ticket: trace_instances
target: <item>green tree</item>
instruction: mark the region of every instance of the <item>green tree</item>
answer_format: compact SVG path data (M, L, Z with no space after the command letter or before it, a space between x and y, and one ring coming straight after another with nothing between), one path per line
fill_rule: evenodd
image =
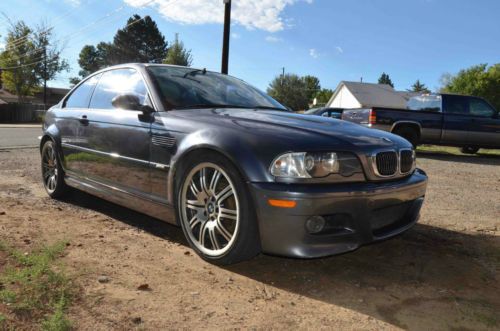
M143 63L161 63L167 54L168 45L163 35L159 30L156 23L148 15L143 18L138 15L134 15L128 19L125 28L117 30L112 43L106 42L99 42L97 46L89 45L85 45L80 52L78 62L80 66L79 77L74 77L69 80L72 85L76 84L83 78L94 72L107 66L118 64L134 62Z
M58 46L53 37L52 30L43 24L39 26L35 29L31 28L22 21L14 23L9 21L10 25L5 41L5 50L0 53L0 67L3 68L3 83L5 88L18 96L19 102L24 102L27 96L32 94L38 89L40 84L54 78L60 71L69 69L67 62L60 57L61 50Z
M330 99L334 92L333 90L329 89L322 89L316 93L314 97L315 99L316 97L317 105L325 105Z
M441 92L471 95L482 97L489 101L497 110L500 110L500 63L498 63L488 67L488 64L481 64L462 70L456 75L444 74L442 78L443 87L441 88Z
M178 40L178 36L176 34L176 38L174 44L168 49L166 58L163 61L163 63L168 64L184 66L191 66L192 60L191 50L187 50L184 46L183 42Z
M412 88L407 91L411 92L426 93L431 93L431 92L427 87L418 80L410 87Z
M17 95L19 102L23 102L26 96L32 94L36 85L36 77L32 69L29 64L35 61L35 57L33 53L35 49L35 45L29 38L33 30L22 21L16 23L12 23L5 38L5 49L0 54L0 67L5 68L2 72L3 85L5 89Z
M37 28L33 35L33 41L36 51L35 55L39 55L45 60L34 64L33 69L37 80L39 84L43 83L46 87L47 82L55 78L60 72L69 70L69 65L67 61L61 58L62 49L54 37L52 29L48 27L46 23L41 23Z
M378 80L378 84L384 84L389 85L394 88L394 85L388 74L387 75L384 71Z
M159 30L155 21L153 21L149 15L142 18L136 14L129 18L125 27L118 30L114 37L113 42L106 57L108 64L117 64L133 62L146 63L161 63L166 56L168 45L163 34Z
M306 91L309 102L313 102L312 101L316 93L317 94L321 89L320 82L318 78L314 76L308 75L307 75L303 77L303 79L306 87Z
M294 74L287 74L283 76L281 75L274 78L267 89L267 93L281 103L289 107L295 111L307 109L309 101L304 79Z

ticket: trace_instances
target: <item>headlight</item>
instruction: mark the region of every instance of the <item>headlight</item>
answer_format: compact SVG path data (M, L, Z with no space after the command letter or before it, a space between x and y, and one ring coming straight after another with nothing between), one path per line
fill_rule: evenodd
M273 162L270 169L272 175L276 177L295 178L318 178L325 177L331 174L340 174L344 176L349 176L356 172L360 172L360 165L358 160L354 155L347 153L324 152L318 153L312 153L300 152L298 153L286 153L276 158Z

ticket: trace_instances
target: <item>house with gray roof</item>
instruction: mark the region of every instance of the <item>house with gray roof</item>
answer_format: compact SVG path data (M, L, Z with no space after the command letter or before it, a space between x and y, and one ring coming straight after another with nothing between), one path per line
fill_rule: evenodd
M418 93L399 91L394 90L390 85L345 81L341 81L331 98L325 107L350 109L378 107L397 108L406 108L406 104L409 98L419 94Z

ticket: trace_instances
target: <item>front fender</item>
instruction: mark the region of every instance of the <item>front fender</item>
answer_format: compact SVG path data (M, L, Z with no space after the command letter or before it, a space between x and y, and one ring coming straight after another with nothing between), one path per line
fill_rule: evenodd
M220 130L203 130L188 135L178 144L176 153L171 159L168 180L169 185L168 192L168 200L173 203L175 188L175 177L183 160L189 155L194 152L204 150L210 150L220 153L230 160L239 171L246 182L268 182L274 180L268 170L269 164L272 160L272 156L266 157L266 153L261 151L256 151L256 146L242 137L234 133L224 132ZM271 161L266 160L270 158Z

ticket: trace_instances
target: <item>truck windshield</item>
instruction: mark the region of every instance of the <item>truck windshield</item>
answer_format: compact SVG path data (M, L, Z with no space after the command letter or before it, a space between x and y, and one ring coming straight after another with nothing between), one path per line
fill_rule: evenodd
M236 78L226 75L199 69L195 69L182 67L158 66L150 66L146 68L156 84L165 106L168 109L181 109L198 108L221 107L236 107L252 109L272 109L288 111L284 106L263 92Z
M407 103L407 109L421 111L429 111L442 112L442 99L441 95L422 95L420 96L411 97Z

